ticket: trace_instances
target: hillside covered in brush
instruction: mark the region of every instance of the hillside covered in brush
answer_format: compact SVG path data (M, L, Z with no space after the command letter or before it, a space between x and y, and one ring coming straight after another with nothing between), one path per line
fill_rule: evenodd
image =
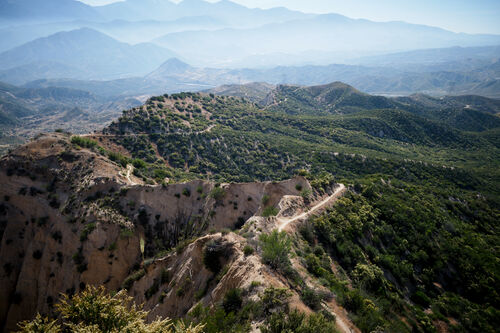
M472 96L438 98L416 95L398 99L364 94L342 83L313 87L277 86L262 99L262 89L223 88L223 94L245 94L246 98L199 93L184 93L151 97L144 105L128 110L103 131L81 136L59 133L44 135L2 158L0 162L1 198L1 272L0 317L4 330L13 329L19 321L33 318L37 312L57 318L58 293L83 294L87 285L104 285L108 292L124 290L148 311L148 322L158 316L201 326L205 332L335 332L495 332L500 325L499 266L500 173L498 101ZM32 284L32 276L38 276L40 283Z
M287 178L294 170L305 168L314 172L327 171L346 177L378 171L394 173L400 167L406 170L416 166L438 173L462 175L454 178L456 182L461 177L479 177L470 170L482 172L484 177L498 179L499 175L495 167L499 152L496 137L500 126L498 101L482 98L451 97L444 99L422 98L418 95L394 99L364 94L345 84L335 83L327 86L309 87L279 86L258 104L236 97L186 93L153 97L143 106L126 111L121 118L94 138L124 146L133 157L140 158L149 163L157 163L201 175L211 174L226 180L243 181ZM465 119L457 124L457 119Z

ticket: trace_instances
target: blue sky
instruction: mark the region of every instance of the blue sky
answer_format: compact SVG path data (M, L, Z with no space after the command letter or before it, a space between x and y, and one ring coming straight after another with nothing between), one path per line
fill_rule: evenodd
M491 33L500 34L500 0L233 0L233 1L249 7L267 8L281 6L296 10L313 13L339 13L354 18L364 18L376 21L388 21L397 20L441 27L456 32L479 33ZM114 0L80 0L93 5L114 2ZM218 0L207 0L215 3Z

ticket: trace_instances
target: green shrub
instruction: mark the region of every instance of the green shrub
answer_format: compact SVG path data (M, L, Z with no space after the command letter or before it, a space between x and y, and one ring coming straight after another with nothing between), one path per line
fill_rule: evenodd
M108 248L109 252L110 250L111 252L116 250L117 248L117 244L118 243L114 242L110 244Z
M323 172L320 174L315 176L315 179L314 179L310 182L312 187L317 190L323 191L323 192L330 186L334 183L334 179L333 175L327 172Z
M276 216L279 212L280 211L276 208L272 206L271 206L264 208L262 215L263 217L267 217Z
M165 178L170 177L172 176L170 172L164 169L155 169L153 173L153 178L154 176L155 180L160 181L164 180Z
M83 242L88 239L88 235L90 235L90 233L96 229L96 223L89 223L84 227L80 236L80 241Z
M241 308L243 301L241 289L236 288L230 290L225 294L222 305L226 313L230 313L233 312L235 313Z
M254 252L254 248L252 246L248 245L246 245L243 250L245 256L249 256L253 254Z
M307 222L308 223L305 223L300 227L299 232L304 239L310 244L314 244L315 240L314 227L311 223Z
M52 320L46 317L42 317L38 313L35 318L31 321L25 321L18 324L19 328L20 328L19 333L58 333L62 332L61 326L57 324L57 320Z
M335 320L330 320L321 314L315 314L307 315L296 310L294 310L289 313L283 312L277 312L266 318L264 325L260 327L262 333L281 333L285 332L302 333L333 333L338 332L335 324Z
M292 294L288 289L282 288L276 288L271 286L271 287L265 289L263 293L260 297L262 304L263 311L268 314L272 312L281 311L287 311L288 309L289 299Z
M224 198L226 194L225 190L220 187L214 187L214 189L212 189L209 195L209 196L217 201L221 201Z
M411 300L415 303L420 305L426 308L430 305L431 301L431 300L423 291L419 290L420 291L416 291L411 297Z
M202 288L204 289L200 289L197 291L196 292L194 296L195 300L198 301L202 299L206 294L207 290L207 288Z
M219 283L224 277L227 273L229 269L229 266L227 265L225 265L219 272L215 278L216 283Z
M123 167L126 167L129 162L129 159L125 156L117 152L113 152L111 151L107 153L108 158L113 161L118 163L119 164Z
M355 290L348 291L345 293L341 299L341 303L346 309L355 313L359 313L363 311L364 305L364 299L360 292L358 290L354 289Z
M265 206L269 203L270 199L270 196L266 194L262 197L261 201L264 206Z
M378 266L374 265L366 264L362 264L358 263L355 267L351 274L355 282L361 287L374 292L379 291L385 290L386 285L386 281L384 277L383 272Z
M303 169L300 169L296 171L296 174L303 177L309 176L309 172L307 170Z
M192 283L192 281L188 276L182 283L180 287L177 289L176 294L179 297L183 297L186 293L190 287Z
M164 269L162 269L160 276L160 284L162 284L162 285L170 282L170 274L168 270Z
M134 283L135 282L142 278L146 273L144 269L137 270L139 271L134 272L125 279L122 285L122 289L124 289L128 291L131 289Z
M83 137L77 136L73 136L71 139L71 143L80 147L85 148L92 148L96 147L98 143L96 141Z
M120 231L120 237L123 238L128 238L134 236L134 231L131 229L126 228L122 228Z
M318 246L315 246L313 250L314 254L318 257L321 257L326 254L325 253L324 249L321 246L317 245Z
M202 333L202 326L187 326L181 321L174 326L170 319L158 319L150 323L146 323L147 312L143 311L141 306L133 305L133 298L128 296L125 291L121 291L111 297L103 287L87 287L85 290L71 298L63 294L60 303L56 305L56 309L59 314L64 330L55 322L37 315L34 320L20 323L19 327L23 333L33 333L44 332L48 333L71 332L126 332L149 333L157 332L170 333Z
M83 250L81 246L75 254L73 254L72 258L77 267L77 271L80 273L82 273L87 270L87 263L85 262L85 258L83 254Z
M142 169L146 168L147 164L144 160L137 158L133 160L132 163L135 168Z
M311 190L307 189L305 189L300 192L301 197L307 202L311 198L312 194Z
M288 255L291 249L291 241L288 236L285 232L279 232L275 230L270 234L263 234L259 236L260 244L262 251L262 259L264 263L275 269L278 269L284 271L286 267L290 266L290 261Z
M177 254L181 254L187 246L188 246L196 240L193 238L189 238L191 239L186 239L179 242L175 248L175 250Z
M304 286L301 292L301 299L307 306L313 310L318 311L321 307L321 295L313 289L310 288L306 286Z
M252 281L250 285L250 291L262 285L262 283L258 281Z

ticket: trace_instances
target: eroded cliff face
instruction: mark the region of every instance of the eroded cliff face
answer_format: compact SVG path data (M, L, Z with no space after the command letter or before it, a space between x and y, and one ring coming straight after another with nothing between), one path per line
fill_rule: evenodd
M249 242L256 241L255 235L244 238L234 233L216 233L225 228L237 230L243 227L249 233L250 225L261 230L276 227L275 220L256 217L263 212L262 202L281 208L281 217L305 206L297 188L311 189L307 180L301 177L278 183L218 184L202 181L159 186L145 185L125 168L88 149L75 149L68 135L55 133L43 136L16 150L0 160L0 316L0 322L4 331L14 330L19 321L32 318L37 312L50 314L61 293L71 294L84 288L86 284L103 285L110 290L117 290L125 286L138 303L145 302L145 308L152 310L150 316L183 316L199 301L206 305L220 301L227 290L237 287L247 287L253 281L259 281L263 285L283 285L282 279L263 265L257 255L244 256L242 249ZM219 279L203 263L203 248L207 242L214 242L224 249L221 264L227 272ZM186 247L177 251L167 251L187 239L194 239ZM144 258L150 258L144 262L140 247L141 237L145 245Z
M20 148L1 160L0 183L1 212L0 275L0 319L6 331L14 329L18 321L32 317L36 312L49 313L61 292L73 293L89 283L106 285L111 289L117 288L128 274L129 269L140 257L138 235L125 238L120 236L122 228L131 228L133 224L125 218L108 214L86 199L93 189L101 187L114 188L127 184L119 174L120 168L104 158L89 151L73 149L67 136L59 134L45 136ZM78 210L70 209L77 202ZM108 250L114 242L113 251Z

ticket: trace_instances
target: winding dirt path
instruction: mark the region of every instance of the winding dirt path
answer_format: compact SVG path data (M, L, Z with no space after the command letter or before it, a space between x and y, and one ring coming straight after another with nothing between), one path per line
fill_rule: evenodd
M309 210L301 214L291 218L278 218L278 231L280 232L284 230L290 223L307 218L314 213L320 209L330 204L333 204L340 197L346 192L346 188L343 184L339 184L339 187L335 190L333 194L325 199L314 206Z
M292 223L309 217L313 214L324 208L331 205L339 199L343 195L344 195L347 189L343 184L339 184L339 187L335 190L333 194L323 200L315 205L309 210L303 213L298 215L291 218L278 218L278 231L281 232L288 226ZM336 325L339 331L343 333L362 333L350 320L347 315L346 311L339 306L334 299L328 305L333 312L336 316Z
M333 311L336 317L336 325L340 332L345 333L361 333L361 331L353 324L349 318L346 310L339 306L335 300L330 301L328 305Z
M131 184L132 185L139 185L136 182L132 181L130 176L133 171L133 166L130 164L128 164L127 167L127 172L125 176L125 177Z

